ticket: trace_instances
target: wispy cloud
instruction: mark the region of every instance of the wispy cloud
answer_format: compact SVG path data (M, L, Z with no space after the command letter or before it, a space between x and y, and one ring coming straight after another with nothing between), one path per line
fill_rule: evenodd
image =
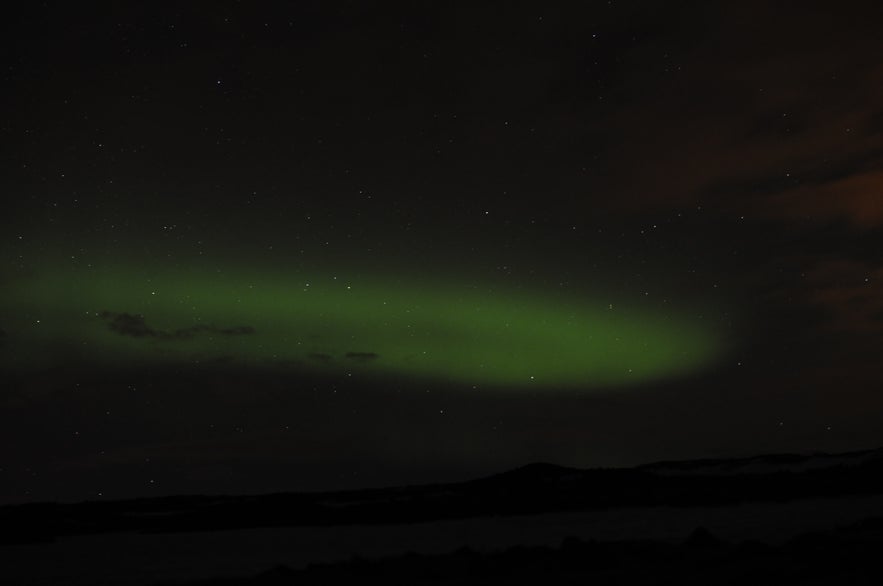
M98 315L107 323L111 331L121 335L137 338L152 338L162 340L183 340L190 339L200 334L231 336L246 335L255 333L254 327L248 326L220 327L213 325L198 325L172 330L161 330L150 327L143 315L109 311L105 310Z

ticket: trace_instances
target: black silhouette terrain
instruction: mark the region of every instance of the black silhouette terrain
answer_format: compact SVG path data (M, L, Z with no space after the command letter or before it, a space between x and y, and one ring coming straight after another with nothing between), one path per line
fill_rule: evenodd
M483 554L465 547L448 554L432 556L411 554L371 561L358 559L336 564L313 565L301 570L280 566L250 578L193 582L192 586L230 586L348 584L481 585L490 584L697 584L770 584L785 585L878 584L883 582L883 565L879 564L879 553L883 544L883 519L874 518L845 528L799 535L783 545L771 546L754 540L736 544L722 541L700 526L680 544L641 540L612 542L585 541L572 537L565 538L559 547L514 547L498 553Z
M468 482L354 491L278 494L258 496L187 496L73 504L39 503L0 507L0 561L25 551L49 560L63 552L73 537L110 535L100 543L114 547L114 535L142 535L143 539L164 540L173 534L208 535L212 532L261 531L290 527L311 531L363 527L380 536L386 527L433 527L444 521L495 523L497 519L582 515L592 511L626 519L643 518L645 523L662 523L650 512L664 510L686 520L690 511L727 510L738 516L750 506L763 515L801 501L811 517L817 502L853 507L849 524L823 519L824 529L797 535L782 543L725 539L701 527L677 540L649 540L637 525L624 538L606 541L558 535L559 546L510 546L480 551L463 547L448 554L410 554L407 535L397 554L329 563L274 568L263 573L178 583L212 585L370 583L396 584L597 583L660 583L781 584L883 583L883 571L877 561L883 546L883 522L880 511L862 508L877 495L883 496L883 449L835 455L777 455L738 459L655 463L634 468L583 470L539 463ZM15 584L52 584L47 579L31 581L24 576L6 576ZM81 578L99 570L92 566L75 570ZM152 584L160 582L140 580L131 584ZM76 584L93 584L87 577Z
M641 507L684 507L733 505L752 502L783 502L801 499L883 494L883 449L836 455L778 455L732 460L706 460L657 463L634 468L583 470L538 463L482 479L457 483L354 491L274 494L259 496L178 496L123 501L70 504L44 503L0 507L0 542L9 543L49 540L57 536L121 531L160 532L227 530L260 527L319 526L350 524L401 524L476 517Z

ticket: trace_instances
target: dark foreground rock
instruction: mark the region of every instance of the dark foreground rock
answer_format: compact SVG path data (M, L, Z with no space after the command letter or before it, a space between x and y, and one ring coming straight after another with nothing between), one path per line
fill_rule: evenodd
M880 553L883 549L883 519L870 519L856 525L827 532L803 534L782 545L774 546L754 541L732 544L719 539L701 527L679 544L645 541L596 542L567 537L558 548L536 547L514 547L502 552L484 554L465 548L443 555L432 556L412 554L372 561L355 559L342 563L309 566L301 571L279 566L253 577L192 582L186 586L266 586L336 584L482 585L487 584L633 584L720 585L739 584L812 585L883 584L883 567L880 563Z

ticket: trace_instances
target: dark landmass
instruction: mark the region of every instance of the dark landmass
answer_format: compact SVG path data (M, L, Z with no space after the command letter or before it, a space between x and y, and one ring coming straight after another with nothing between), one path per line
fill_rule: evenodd
M778 455L732 460L704 460L684 462L663 462L634 468L579 470L547 464L534 464L483 479L457 483L354 491L278 494L255 496L184 496L71 504L39 503L0 507L0 544L52 541L55 537L123 531L149 533L231 530L249 528L312 526L401 524L470 518L657 506L680 507L721 506L761 502L780 503L794 500L883 494L883 449L836 455Z
M413 553L376 560L354 559L343 563L311 565L298 571L282 565L250 578L192 581L190 586L220 586L342 584L516 584L778 584L879 584L883 579L883 565L878 562L883 542L883 519L872 518L856 524L828 531L800 534L783 545L775 546L756 541L746 541L736 544L724 542L700 526L680 544L640 540L612 542L585 541L572 537L565 538L559 547L514 547L498 553L481 553L465 547L445 555L421 555Z

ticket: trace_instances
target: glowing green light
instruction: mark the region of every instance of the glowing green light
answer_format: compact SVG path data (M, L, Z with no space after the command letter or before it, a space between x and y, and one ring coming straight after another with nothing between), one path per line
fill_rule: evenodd
M149 275L128 269L81 271L47 271L40 277L14 282L4 290L2 301L8 312L3 324L9 342L2 354L5 365L34 366L63 360L119 364L231 361L237 363L314 371L420 377L463 384L513 387L584 388L635 383L690 373L708 364L720 351L714 337L700 326L673 315L655 315L592 299L578 300L448 283L440 286L410 285L405 278L348 280L339 276L311 274L286 275L241 271L236 274L160 270Z

